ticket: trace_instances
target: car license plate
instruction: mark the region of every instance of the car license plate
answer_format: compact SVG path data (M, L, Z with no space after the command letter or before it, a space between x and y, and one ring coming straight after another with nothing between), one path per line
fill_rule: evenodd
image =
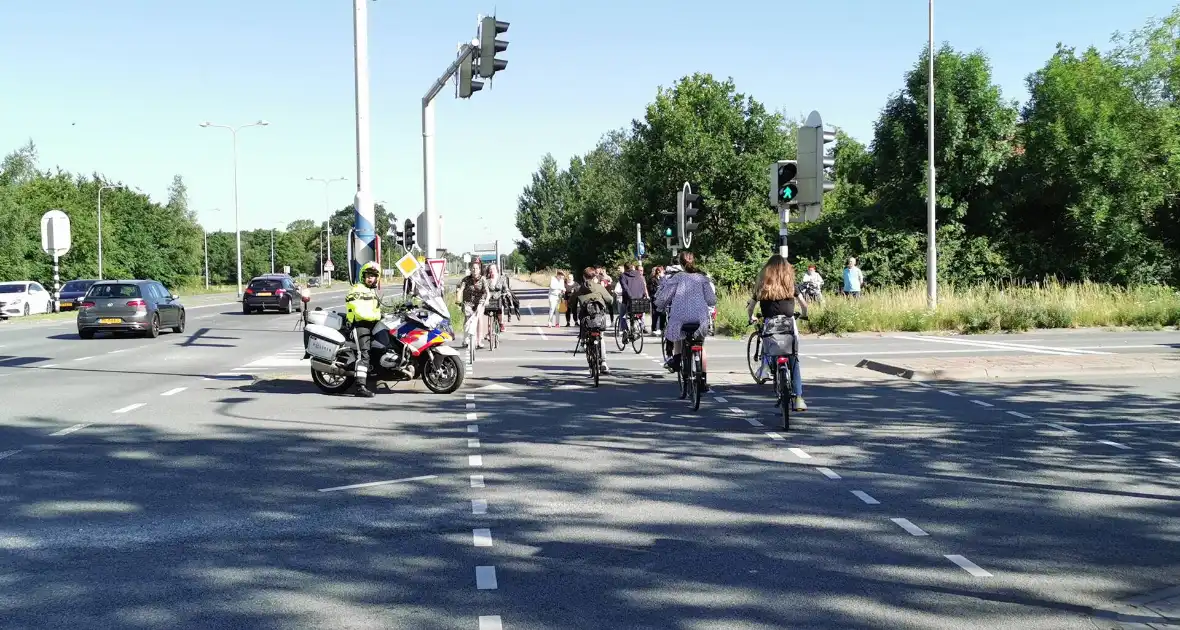
M97 320L101 324L117 324L122 323L122 320L119 318L105 318Z
M257 296L262 297L268 297L272 296L272 293L268 292L261 292L256 294Z
M69 308L73 306L73 302L69 301L62 301L59 305L63 308Z

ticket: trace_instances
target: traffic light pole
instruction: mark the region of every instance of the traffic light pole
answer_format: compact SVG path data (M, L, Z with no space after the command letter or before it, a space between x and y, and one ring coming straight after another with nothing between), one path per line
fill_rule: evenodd
M780 210L779 247L778 254L786 260L788 259L788 230L790 214L789 207L782 207Z
M370 84L368 54L368 22L367 5L370 0L354 0L354 29L356 128L357 191L354 202L354 228L351 240L350 279L359 277L359 269L363 264L374 261L376 255L375 214L371 190L370 111Z
M423 174L424 211L426 220L424 233L420 235L422 247L428 257L434 257L437 249L441 247L441 232L438 214L435 209L435 182L434 173L435 151L434 139L435 123L434 100L456 73L463 62L471 58L476 48L470 44L463 44L454 62L449 65L447 69L431 86L422 99Z

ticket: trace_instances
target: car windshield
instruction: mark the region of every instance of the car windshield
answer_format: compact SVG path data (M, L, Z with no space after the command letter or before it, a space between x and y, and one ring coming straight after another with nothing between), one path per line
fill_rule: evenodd
M250 288L256 291L273 291L282 288L282 283L280 280L268 279L256 279L250 283Z
M2 284L0 287L0 294L25 293L28 285L24 284Z
M63 286L62 291L69 292L75 292L84 291L94 284L94 281L70 281Z
M141 297L140 289L138 285L132 284L102 284L92 286L86 297L93 298L136 298Z

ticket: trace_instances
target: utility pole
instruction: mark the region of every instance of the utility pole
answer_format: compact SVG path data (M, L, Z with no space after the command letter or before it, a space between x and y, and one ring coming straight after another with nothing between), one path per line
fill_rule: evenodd
M367 4L372 0L354 0L354 60L356 116L356 152L357 190L354 201L354 228L352 238L350 269L350 278L359 278L360 266L373 261L376 255L376 241L373 199L371 191L370 110L370 81L368 57L368 23Z
M928 307L932 312L937 306L937 260L935 196L936 192L935 153L935 127L934 116L935 110L934 87L934 23L933 18L934 0L928 0L928 152L927 234L928 240L927 261Z

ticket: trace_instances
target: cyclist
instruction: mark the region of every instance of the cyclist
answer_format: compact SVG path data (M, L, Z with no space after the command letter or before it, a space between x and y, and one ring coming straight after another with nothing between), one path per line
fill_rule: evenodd
M664 280L657 293L654 305L667 313L667 325L665 329L665 347L670 347L670 357L664 366L670 371L675 372L680 371L682 340L682 327L686 324L699 324L699 335L707 329L710 318L709 307L716 307L716 295L709 280L695 265L695 256L690 252L684 251L679 254L680 267L673 266L668 269L670 275Z
M503 312L512 305L512 295L508 283L508 277L500 274L497 265L493 264L487 266L486 275L488 294L488 303L486 310L497 312L497 323L499 327L499 332L503 332L505 329Z
M751 324L755 321L753 314L756 306L760 309L765 322L774 317L783 316L789 319L797 345L798 333L794 318L796 311L805 316L807 311L808 305L804 297L797 290L794 267L781 256L776 254L770 258L759 274L755 284L753 295L747 304L749 320ZM807 407L802 395L803 384L799 359L797 355L792 363L791 379L795 397L794 411L806 411ZM757 371L757 379L762 380L766 367L764 360Z
M483 315L483 310L487 300L487 282L481 275L481 263L477 260L472 260L469 266L469 273L460 282L457 290L459 299L458 303L462 307L465 319L464 332L464 348L468 347L473 341L473 336L478 348L483 348L482 340L478 335Z
M621 277L618 283L621 288L621 295L623 307L620 322L620 326L627 326L626 318L630 316L632 300L649 298L648 288L643 273L642 267L636 263L630 263L627 270ZM640 323L643 333L647 332L642 317Z
M361 281L351 288L345 298L347 320L355 333L357 342L356 381L356 395L363 397L373 397L374 393L367 388L367 381L373 328L381 319L380 303L375 288L381 273L380 268L375 262L367 262L360 269Z
M577 317L580 324L579 334L583 337L583 341L588 341L585 337L584 319L587 315L587 309L590 304L596 304L600 313L607 310L614 301L614 297L602 284L597 270L588 266L583 273L584 279L582 284L576 289L575 293L578 309ZM609 374L610 372L604 357L600 356L600 369L603 374Z

